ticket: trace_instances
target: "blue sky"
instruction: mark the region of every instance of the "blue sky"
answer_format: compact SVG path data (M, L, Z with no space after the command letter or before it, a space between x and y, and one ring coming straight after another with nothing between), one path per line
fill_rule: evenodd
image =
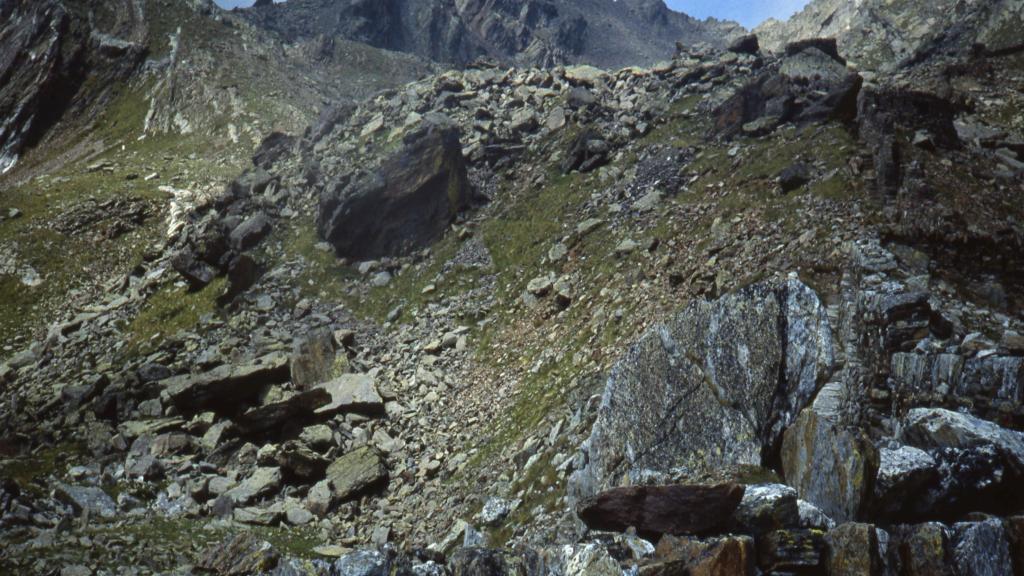
M666 0L667 5L672 8L698 18L715 17L721 19L735 20L747 28L752 28L770 17L784 20L807 5L808 0Z
M785 19L806 5L809 0L666 0L667 4L672 8L702 19L711 16L722 19L728 19L737 21L746 27L751 28L770 17ZM250 6L254 0L214 0L223 7L230 8L238 6Z

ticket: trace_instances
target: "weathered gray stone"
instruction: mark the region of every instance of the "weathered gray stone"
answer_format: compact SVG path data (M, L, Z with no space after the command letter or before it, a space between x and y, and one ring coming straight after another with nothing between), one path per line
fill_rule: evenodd
M344 374L339 377L317 386L330 394L330 401L316 410L317 414L331 414L339 412L355 412L367 414L382 414L384 410L384 402L377 389L373 378L367 374Z
M622 532L634 527L638 533L655 535L668 534L677 535L705 533L713 529L727 526L733 513L743 498L744 487L734 484L724 484L715 486L693 485L644 486L619 487L580 501L576 514L592 529Z
M286 354L275 353L260 358L249 364L236 366L226 365L201 374L176 376L162 381L165 396L180 410L187 413L193 413L224 405L234 408L241 403L254 400L264 386L286 382L289 377L289 360Z
M292 353L291 362L291 377L292 383L298 390L306 390L322 383L327 382L339 376L348 370L348 361L344 353L338 353L336 346L336 340L333 332L326 328L321 328L312 332L296 344Z
M113 518L117 512L116 504L110 496L99 487L91 486L74 486L61 483L56 486L54 493L57 499L71 506L75 514L80 516L84 514L107 519Z
M334 562L331 566L331 573L340 576L389 576L389 566L388 557L376 550L361 550L345 555Z
M847 523L838 526L827 534L826 541L829 547L829 575L834 576L882 576L884 572L883 554L880 548L877 530L873 524Z
M574 497L586 497L628 478L635 483L649 477L658 478L671 474L683 477L728 475L730 470L747 465L761 466L765 455L773 454L785 429L831 374L833 355L831 335L824 307L811 289L795 280L760 283L712 302L698 300L669 322L652 328L612 367L595 425L585 447L587 466L573 475L569 488Z
M827 546L824 539L824 533L816 530L800 529L796 530L780 530L769 533L758 540L758 565L766 573L818 574L826 564Z
M908 576L952 576L957 573L953 566L952 548L950 542L948 529L940 523L931 522L922 524L894 527L891 533L892 537L890 547L901 568L901 574Z
M876 515L886 518L900 517L902 512L908 509L907 504L918 496L925 490L939 481L939 473L937 461L925 451L909 446L900 446L896 448L882 448L879 452L880 463L875 484L873 508Z
M249 434L280 428L283 424L298 422L309 419L321 408L329 404L332 398L328 392L320 387L297 393L290 393L283 399L252 408L235 418L234 422L242 433Z
M326 477L330 484L335 500L344 501L357 496L383 482L387 476L387 472L383 462L375 450L366 446L354 450L344 455L331 464L326 471Z
M918 408L909 411L900 434L901 439L909 444L923 449L942 448L970 449L986 446L994 446L1003 454L1018 473L1024 473L1024 433L1003 428L991 422L965 414L939 408Z
M250 533L244 532L230 537L223 542L209 547L204 550L196 567L202 570L222 576L246 576L250 574L256 574L265 573L277 566L280 558L278 554L269 543L262 540Z
M841 385L834 383L826 386L813 405L803 411L784 437L781 456L783 470L788 484L795 487L800 497L815 505L838 523L858 519L867 512L878 466L877 450L860 430L843 424L834 405Z
M1001 520L991 519L985 521L960 523L953 525L953 559L959 575L964 576L999 576L1013 574L1013 568L1007 535Z
M759 534L779 529L800 527L800 518L797 495L796 491L792 487L780 484L759 484L746 486L743 498L733 516L733 522L741 531Z
M235 505L243 505L251 503L263 497L275 494L280 487L282 480L281 469L274 467L272 468L258 468L247 478L237 486L226 492L226 496L230 498Z
M440 237L459 211L469 206L472 194L458 131L453 125L431 124L405 136L403 147L384 161L378 170L364 174L350 182L341 182L327 187L321 196L318 219L318 229L322 238L333 245L338 255L354 259L364 260L389 255L401 255L430 244Z
M758 573L756 566L756 552L753 539L748 536L732 536L705 538L665 536L659 540L653 561L641 566L639 570L639 576L673 576L677 575L698 576L715 576L719 575L742 576L752 576Z

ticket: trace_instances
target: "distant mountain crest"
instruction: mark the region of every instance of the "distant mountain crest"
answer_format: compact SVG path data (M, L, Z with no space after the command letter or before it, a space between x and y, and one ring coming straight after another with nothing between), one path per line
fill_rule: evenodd
M671 10L660 0L291 0L285 3L244 10L243 15L255 24L274 31L290 42L320 35L341 37L396 51L408 52L440 62L463 65L483 56L524 65L550 65L566 63L587 63L609 68L653 63L670 57L677 42L692 44L704 42L721 47L731 38L743 32L738 24L713 20L701 21Z

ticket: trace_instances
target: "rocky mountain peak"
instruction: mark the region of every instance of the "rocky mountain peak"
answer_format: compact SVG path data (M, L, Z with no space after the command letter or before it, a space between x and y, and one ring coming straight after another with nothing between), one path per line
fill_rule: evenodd
M619 67L636 64L650 64L670 57L677 41L689 44L704 42L721 47L742 30L736 24L712 21L700 21L668 9L662 0L431 0L427 1L389 0L383 2L360 0L292 0L286 3L244 11L244 16L257 25L274 31L289 41L316 35L342 37L397 51L408 52L437 61L463 65L482 57L526 65L548 65L570 63L587 63L605 67Z

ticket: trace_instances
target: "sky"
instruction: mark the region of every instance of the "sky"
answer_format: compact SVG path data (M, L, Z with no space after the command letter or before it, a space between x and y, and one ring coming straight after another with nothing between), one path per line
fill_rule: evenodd
M784 20L807 4L808 0L666 0L667 4L672 8L698 18L715 17L721 19L735 20L747 28L752 28L766 19L772 17ZM238 6L250 6L254 0L214 0L223 7L230 8Z
M809 0L665 0L671 9L684 12L699 19L710 17L737 21L745 27L752 28L771 17L784 20L801 9L807 4Z

